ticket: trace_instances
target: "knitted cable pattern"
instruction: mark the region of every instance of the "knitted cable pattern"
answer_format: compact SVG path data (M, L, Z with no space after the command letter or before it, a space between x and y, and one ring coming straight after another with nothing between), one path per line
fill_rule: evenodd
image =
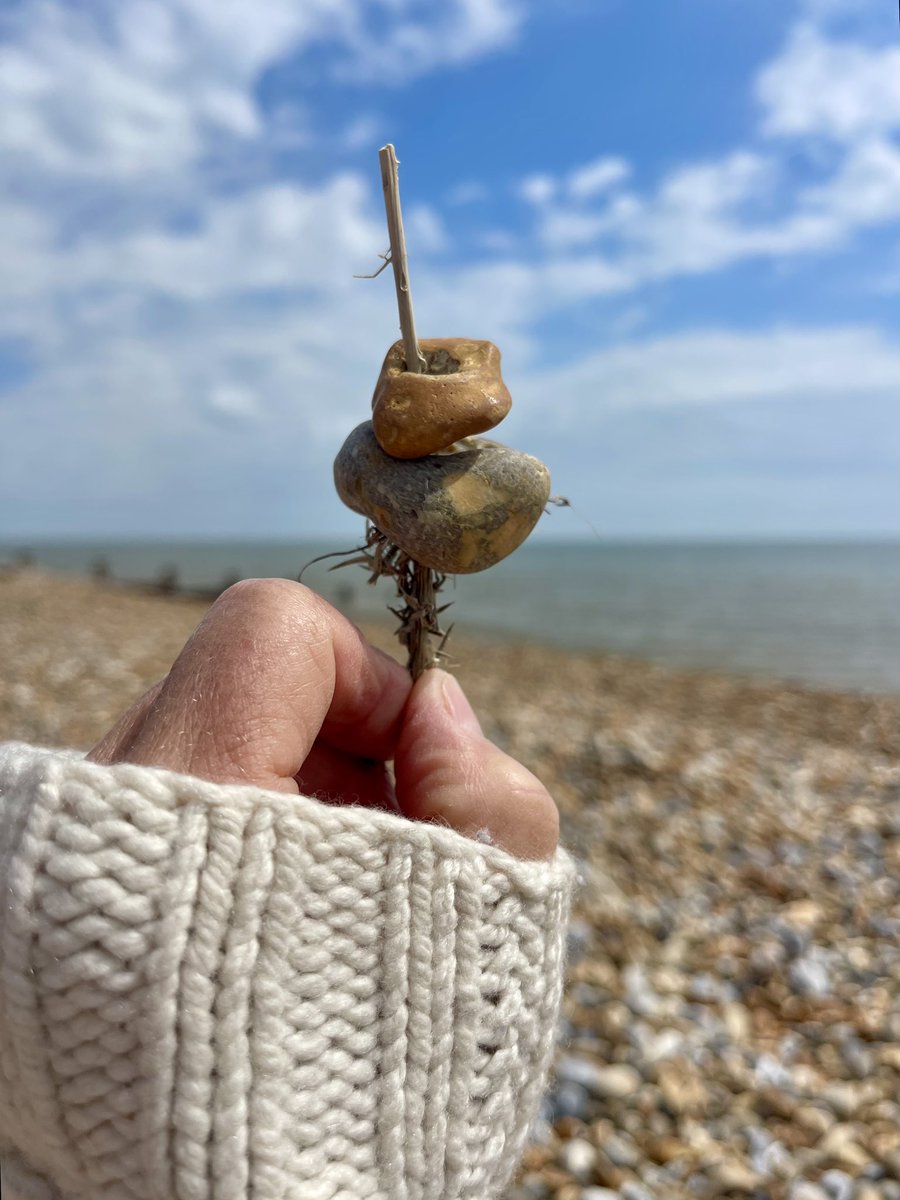
M489 1200L502 1190L517 1163L536 1108L552 1048L573 869L562 850L552 863L525 862L439 826L413 823L389 814L206 781L134 765L96 766L73 755L10 744L0 747L0 1150L5 1200L167 1200Z

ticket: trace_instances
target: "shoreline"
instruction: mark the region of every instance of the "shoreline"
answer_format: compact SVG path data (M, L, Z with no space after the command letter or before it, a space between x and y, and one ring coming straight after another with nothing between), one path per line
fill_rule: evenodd
M448 580L444 598L454 604L447 618L459 631L496 639L530 640L577 652L595 650L670 666L831 691L900 696L900 621L895 602L900 580L900 557L887 545L871 543L784 544L654 545L652 551L642 544L560 546L530 542L491 573ZM336 544L246 543L228 540L222 543L106 544L92 548L81 543L33 548L33 567L131 582L166 594L180 590L208 599L238 577L296 577L300 566L336 550ZM303 580L354 619L381 619L394 593L387 582L373 589L360 567L331 572L338 558L311 565Z
M822 697L856 697L862 700L900 701L900 689L836 685L794 675L781 676L764 669L678 661L664 654L645 656L624 652L615 648L531 634L518 629L478 623L477 619L455 626L452 613L447 624L455 627L450 640L451 653L457 643L477 646L504 645L535 648L581 660L613 661L633 670L658 669L670 675L726 680L749 687L811 694ZM239 581L239 576L226 577L216 586L185 586L179 582L177 570L163 569L156 580L146 581L115 577L103 570L83 571L58 569L31 562L22 563L0 563L0 583L24 572L55 581L78 581L97 584L114 594L140 596L208 607L232 584ZM384 594L383 617L373 616L369 610L361 611L354 602L342 607L339 599L325 597L352 621L373 634L382 648L400 658L400 652L391 636L393 620L388 611L389 594Z
M467 691L488 737L531 767L552 788L564 818L586 804L585 779L593 786L599 773L605 777L599 795L622 773L662 778L700 749L737 748L748 771L747 743L794 764L826 751L900 760L900 695L812 687L801 681L771 679L693 667L679 667L592 648L576 650L507 633L453 629L447 664ZM0 741L11 738L87 749L145 690L163 676L220 589L181 590L19 567L0 570L0 653L6 669L0 677ZM403 653L393 634L394 620L386 613L383 619L354 621L373 644L402 662Z
M515 631L476 626L455 626L448 642L450 666L462 675L479 675L478 665L486 659L507 671L521 654L540 659L552 681L555 666L570 665L580 677L597 672L608 682L613 675L620 683L630 677L638 684L653 679L657 686L666 685L698 697L710 692L764 705L775 696L791 697L799 704L821 702L823 706L849 706L858 719L872 706L900 710L900 694L821 686L794 678L783 678L698 666L684 666L591 646L577 647L533 638ZM214 588L173 587L168 580L144 583L27 565L0 567L0 629L3 621L4 600L39 597L49 612L65 609L71 620L71 608L81 608L90 626L89 601L99 599L105 607L159 619L167 630L184 631L182 643L207 609L233 580ZM353 604L343 613L382 649L400 660L403 653L393 634L395 621L385 608L383 619L355 613Z

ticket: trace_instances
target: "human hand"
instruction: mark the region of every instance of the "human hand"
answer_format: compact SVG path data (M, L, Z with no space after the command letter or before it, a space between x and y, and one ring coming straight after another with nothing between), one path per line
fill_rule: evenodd
M168 769L222 783L236 783L316 797L331 802L383 808L414 820L439 821L472 838L484 830L496 845L524 859L551 858L558 839L558 813L550 795L533 774L486 739L458 682L440 669L426 671L414 685L401 665L371 646L356 627L308 588L285 580L251 580L234 585L216 601L180 654L167 676L140 699L87 755L97 763L129 762ZM394 760L393 782L385 764Z

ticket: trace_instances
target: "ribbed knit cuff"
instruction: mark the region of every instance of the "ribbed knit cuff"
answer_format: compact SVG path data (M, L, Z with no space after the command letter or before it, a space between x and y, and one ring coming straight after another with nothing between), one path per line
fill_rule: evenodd
M0 747L0 1147L9 1189L45 1200L486 1200L499 1194L518 1161L541 1091L552 1048L573 869L563 851L551 863L526 862L445 829L358 807L339 807L250 787L225 786L128 763L104 768L71 755L9 744Z

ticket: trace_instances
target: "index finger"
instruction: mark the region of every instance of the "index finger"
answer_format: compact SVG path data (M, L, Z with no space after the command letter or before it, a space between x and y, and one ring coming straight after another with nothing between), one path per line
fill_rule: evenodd
M399 664L371 646L355 626L308 588L287 580L246 580L231 587L216 601L175 662L141 729L128 748L128 761L170 768L220 782L252 783L281 790L298 790L294 778L317 738L357 756L388 760L393 754L411 681Z

